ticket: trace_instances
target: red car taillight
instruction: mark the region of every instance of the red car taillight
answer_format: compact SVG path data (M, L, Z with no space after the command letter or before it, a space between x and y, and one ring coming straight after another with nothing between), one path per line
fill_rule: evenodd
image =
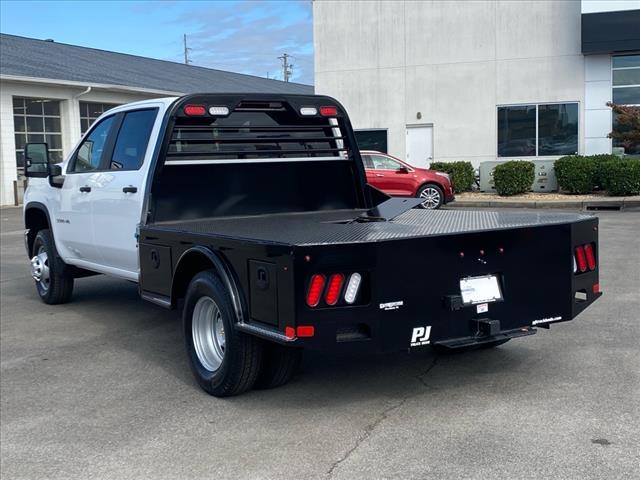
M307 306L314 307L318 305L323 292L326 280L325 276L321 274L316 274L312 276L306 298Z
M583 246L578 246L575 250L575 255L576 263L578 271L582 273L586 271L587 267L587 263L584 248Z
M329 280L327 291L325 295L325 301L328 305L333 306L338 302L344 281L345 276L341 273L332 274Z

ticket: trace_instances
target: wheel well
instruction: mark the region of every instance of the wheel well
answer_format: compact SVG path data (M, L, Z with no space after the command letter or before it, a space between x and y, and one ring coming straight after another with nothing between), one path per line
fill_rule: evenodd
M416 191L416 196L417 196L421 189L426 186L430 185L437 186L442 192L444 196L444 190L443 186L435 181L428 181L420 185ZM443 200L444 202L444 197Z
M215 269L215 265L203 252L196 251L186 253L180 260L173 277L171 292L172 305L175 305L178 300L185 297L188 286L192 278L199 272L210 269Z
M42 209L35 207L25 210L25 228L28 229L27 242L29 252L32 252L33 248L33 244L37 233L41 230L50 228L49 221L46 213Z

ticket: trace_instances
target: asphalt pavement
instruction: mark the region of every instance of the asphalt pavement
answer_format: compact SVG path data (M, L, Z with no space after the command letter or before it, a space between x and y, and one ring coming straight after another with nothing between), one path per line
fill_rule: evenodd
M640 212L600 212L600 283L605 295L576 319L493 349L457 355L436 355L428 349L416 354L334 357L317 353L307 354L300 373L287 386L267 391L253 391L239 397L218 400L200 391L189 370L176 314L139 300L135 284L101 276L77 280L72 303L60 306L45 306L36 295L23 245L20 209L10 208L0 210L0 470L2 479L195 479L214 478L281 479L471 478L482 479L623 479L640 478Z

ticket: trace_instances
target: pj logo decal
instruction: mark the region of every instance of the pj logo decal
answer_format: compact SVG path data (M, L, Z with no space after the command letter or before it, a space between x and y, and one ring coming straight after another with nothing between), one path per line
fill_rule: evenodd
M429 337L430 339L431 326L426 326L422 327L417 327L413 329L411 339L410 346L417 346L426 345L430 343Z

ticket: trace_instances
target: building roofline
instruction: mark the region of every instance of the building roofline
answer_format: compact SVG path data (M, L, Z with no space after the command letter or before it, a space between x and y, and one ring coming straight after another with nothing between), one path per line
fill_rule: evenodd
M61 42L44 40L35 38L12 34L9 34L0 32L0 35L5 36L18 38L50 44L51 43L59 45L87 50L97 51L116 55L120 55L154 61L158 62L169 63L183 66L228 74L233 74L251 77L267 81L270 81L282 83L289 83L295 85L306 87L314 87L311 85L295 82L285 82L279 80L261 77L256 75L224 70L201 66L186 64L179 62L169 60L165 60L127 53L119 52L92 47L88 47Z
M0 74L0 80L49 85L60 86L80 87L84 88L89 87L113 91L137 93L144 93L165 96L183 96L185 92L152 89L146 88L115 84L104 84L93 82L64 80L60 79L35 77L15 75Z

